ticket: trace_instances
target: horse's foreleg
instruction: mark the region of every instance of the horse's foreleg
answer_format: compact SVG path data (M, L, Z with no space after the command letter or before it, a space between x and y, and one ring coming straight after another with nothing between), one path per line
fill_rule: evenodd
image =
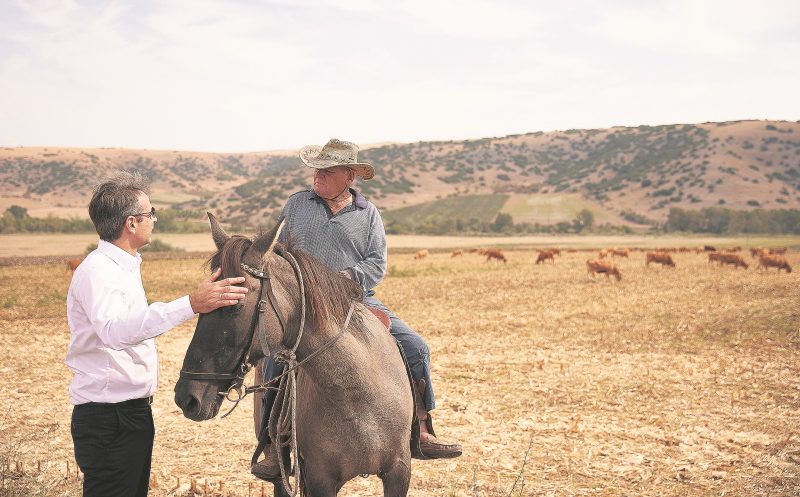
M401 458L396 460L393 466L379 475L383 483L384 497L407 497L411 474L410 467L410 457L406 460Z

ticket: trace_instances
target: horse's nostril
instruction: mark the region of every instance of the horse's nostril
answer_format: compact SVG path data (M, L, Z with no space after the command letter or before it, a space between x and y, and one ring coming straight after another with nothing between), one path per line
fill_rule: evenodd
M194 396L190 395L185 399L183 407L182 408L185 412L190 413L195 413L199 406L199 402Z
M198 407L199 402L194 396L190 394L180 396L176 394L175 403L180 407L185 414L193 414Z

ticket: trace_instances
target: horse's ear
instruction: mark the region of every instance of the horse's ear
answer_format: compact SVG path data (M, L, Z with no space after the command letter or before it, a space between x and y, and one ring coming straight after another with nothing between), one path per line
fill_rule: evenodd
M265 256L273 250L279 238L281 232L285 224L285 218L281 217L277 225L269 232L258 237L253 243L253 248L256 252Z
M212 236L214 242L219 252L222 250L229 237L222 227L220 225L215 216L211 213L207 211L207 215L211 226Z

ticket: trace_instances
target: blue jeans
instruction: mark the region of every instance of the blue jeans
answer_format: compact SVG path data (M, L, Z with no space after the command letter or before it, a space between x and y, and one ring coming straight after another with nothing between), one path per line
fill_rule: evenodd
M424 379L426 385L422 397L426 412L435 409L435 398L430 375L430 354L428 346L422 337L377 299L369 292L363 301L367 306L379 309L387 313L390 319L390 333L401 345L409 365L412 377L416 381Z
M411 328L377 299L370 295L374 294L370 291L363 301L367 306L377 308L387 313L391 322L390 334L400 343L408 362L412 377L416 382L423 378L426 384L425 391L421 393L426 412L435 409L435 398L430 375L430 355L428 346L422 337ZM278 363L274 360L274 351L265 359L264 370L264 381L268 380L276 377L284 371L286 365ZM275 391L269 390L264 394L265 416L268 416L275 397Z

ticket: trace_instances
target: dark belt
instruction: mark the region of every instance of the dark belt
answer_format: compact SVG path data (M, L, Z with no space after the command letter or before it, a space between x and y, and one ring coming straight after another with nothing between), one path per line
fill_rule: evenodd
M137 408L146 407L150 406L153 402L153 396L145 398L131 399L124 401L113 403L90 402L82 404L77 405L76 407L86 406L107 407L128 407Z

